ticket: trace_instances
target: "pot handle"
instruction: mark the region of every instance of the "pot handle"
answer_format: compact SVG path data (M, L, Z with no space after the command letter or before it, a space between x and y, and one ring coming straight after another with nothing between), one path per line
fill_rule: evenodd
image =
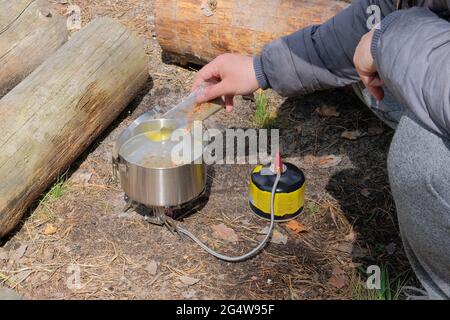
M119 177L119 172L120 172L128 173L128 166L120 161L119 158L115 158L113 155L112 159L112 163L113 177L116 179L120 178Z
M118 179L118 172L119 168L118 164L118 160L117 158L113 156L112 159L112 169L113 177L114 179Z

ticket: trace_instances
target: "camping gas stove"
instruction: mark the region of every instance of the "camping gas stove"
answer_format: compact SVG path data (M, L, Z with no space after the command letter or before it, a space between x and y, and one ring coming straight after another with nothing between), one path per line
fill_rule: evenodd
M207 165L201 161L202 152L197 153L194 147L188 161L174 162L172 156L173 146L167 137L176 130L186 130L188 134L190 126L184 121L177 119L153 119L151 114L147 113L137 119L121 133L114 147L112 161L114 176L120 179L121 186L125 193L126 206L124 210L126 212L132 209L143 216L150 223L166 227L173 233L190 238L206 251L219 259L230 262L244 261L259 253L270 240L274 226L275 220L283 221L294 218L302 212L304 200L304 176L301 170L290 164L284 165L278 152L272 166L268 167L259 166L253 171L250 186L250 204L255 213L262 217L270 220L270 225L267 233L262 241L249 252L239 256L228 256L217 252L210 248L189 231L181 226L177 225L176 221L199 209L205 201L200 201L205 194L207 177Z
M176 206L162 207L164 206L147 206L133 200L125 194L123 199L126 203L122 213L133 211L144 217L145 220L150 223L161 226L167 226L171 231L175 231L175 221L180 220L189 215L194 213L203 207L207 200L206 192L204 192L194 199L189 202Z

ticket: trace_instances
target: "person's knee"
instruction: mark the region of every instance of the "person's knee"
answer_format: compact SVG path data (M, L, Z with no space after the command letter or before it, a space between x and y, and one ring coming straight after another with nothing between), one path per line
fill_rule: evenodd
M392 194L396 205L398 220L403 238L409 245L409 258L420 280L429 291L438 294L450 296L450 276L448 269L450 262L450 167L446 164L450 158L450 151L442 139L425 129L411 117L403 117L394 136L390 149L388 159L388 170Z
M415 146L411 145L410 124L410 119L406 117L403 117L400 122L392 140L388 155L387 164L390 184L393 193L397 193L402 194L409 189L414 188L423 176L423 166L419 165L418 160L411 159L416 155L412 148Z

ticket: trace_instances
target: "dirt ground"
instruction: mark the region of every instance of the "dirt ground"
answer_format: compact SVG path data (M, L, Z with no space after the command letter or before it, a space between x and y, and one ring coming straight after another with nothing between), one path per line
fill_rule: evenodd
M11 287L27 299L311 299L377 299L377 293L363 289L366 267L378 264L383 270L383 284L390 285L394 296L402 285L416 282L403 251L396 220L395 210L387 179L386 156L393 132L377 120L349 89L327 91L297 98L283 99L272 92L267 93L271 110L278 111L274 127L280 128L284 159L303 168L307 178L307 199L304 213L296 220L307 228L301 233L292 232L285 224L277 224L276 231L287 238L287 243L271 243L260 255L246 262L233 264L220 261L202 251L198 246L171 233L165 228L149 224L137 213L123 213L124 195L111 171L111 151L118 134L138 116L158 106L162 109L169 107L188 94L196 68L177 66L161 60L161 52L154 34L153 1L112 1L73 0L83 10L83 25L98 16L116 17L146 41L150 70L150 79L141 93L119 118L54 185L36 204L13 235L0 246L0 284ZM248 206L247 187L251 165L215 165L209 169L209 199L205 199L202 208L182 221L183 225L216 249L229 254L240 254L254 246L267 223L254 216ZM247 128L255 127L255 101L238 98L233 114L218 113L207 123L208 127L224 128L229 127ZM222 240L215 235L212 228L222 223L234 230L240 240L236 243ZM355 140L343 139L341 133L358 129L363 135ZM326 166L320 156L334 155L341 160ZM338 112L331 116L321 116L317 110L333 110L333 106ZM63 11L69 1L59 1L58 8Z

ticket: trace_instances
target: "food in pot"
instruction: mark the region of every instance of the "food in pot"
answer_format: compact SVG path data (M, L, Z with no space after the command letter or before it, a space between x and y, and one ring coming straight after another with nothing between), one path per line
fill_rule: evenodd
M202 152L201 148L197 152L198 156L194 157L195 152L193 148L186 158L176 157L172 157L172 150L181 151L180 142L171 140L172 130L164 127L162 129L150 131L134 136L123 144L120 149L121 156L127 161L133 164L147 168L156 168L160 169L171 168L190 163L199 156L201 156ZM179 130L185 131L186 137L191 138L191 146L194 146L193 138L185 127Z
M162 127L161 129L153 131L146 132L145 135L148 139L153 141L156 142L166 141L166 140L170 139L173 131L172 129L166 127Z

